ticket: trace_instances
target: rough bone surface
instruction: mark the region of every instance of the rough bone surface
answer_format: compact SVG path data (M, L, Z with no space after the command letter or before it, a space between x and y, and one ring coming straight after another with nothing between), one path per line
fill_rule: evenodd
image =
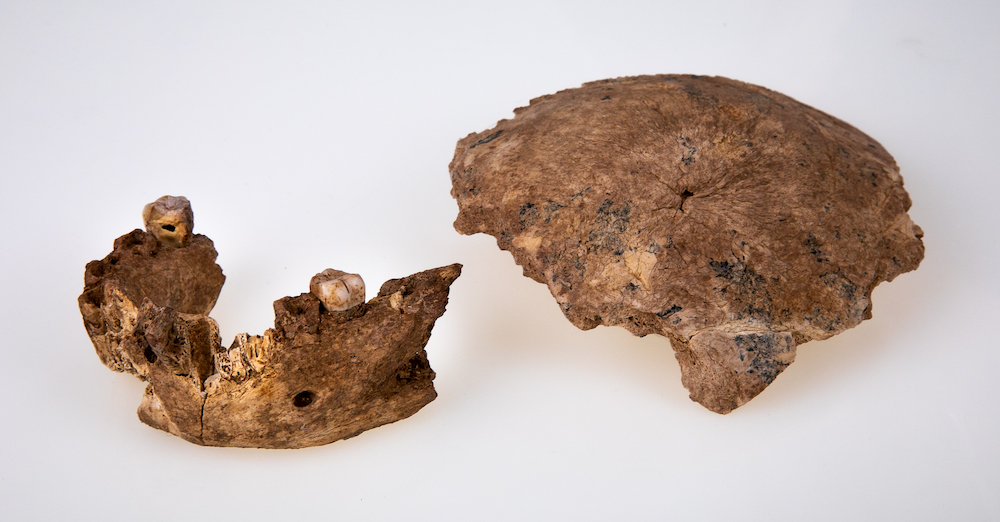
M515 109L515 117L459 141L449 170L460 212L454 226L462 234L486 233L495 237L500 248L510 251L527 276L548 286L567 319L583 330L602 325L621 326L637 335L660 334L670 338L692 399L718 413L730 412L758 394L794 360L796 346L813 339L825 339L871 318L871 292L876 285L916 268L923 256L922 232L906 214L911 203L894 160L878 142L842 121L772 90L719 77L663 75L602 80L532 100L529 106Z
M362 289L361 302L345 311L332 311L321 305L320 298L309 292L275 301L275 327L259 335L239 334L229 348L222 346L217 323L208 316L225 281L211 241L203 235L193 235L187 245L179 248L139 229L116 239L113 253L86 266L85 289L78 300L85 326L102 362L113 370L131 373L149 383L137 414L147 424L201 445L271 448L297 448L330 443L412 415L435 398L434 376L424 349L436 319L444 313L450 285L460 275L461 265L445 266L384 283L378 295L365 304Z

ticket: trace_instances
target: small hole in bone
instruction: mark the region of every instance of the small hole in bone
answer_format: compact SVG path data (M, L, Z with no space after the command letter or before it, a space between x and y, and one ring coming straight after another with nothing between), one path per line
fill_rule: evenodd
M686 200L694 195L691 191L687 190L684 190L680 196L681 198L681 202L679 208L683 213L684 210L684 204Z
M313 392L309 391L303 391L296 395L293 399L293 404L297 407L304 407L310 405L313 401L315 396Z
M175 226L173 225L168 225L170 224L166 225L162 225L161 228L170 232L174 232L175 230Z

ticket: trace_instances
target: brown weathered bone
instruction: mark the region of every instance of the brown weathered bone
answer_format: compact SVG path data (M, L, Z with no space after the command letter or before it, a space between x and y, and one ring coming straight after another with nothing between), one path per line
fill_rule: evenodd
M111 254L86 266L85 290L78 300L87 330L102 362L113 370L131 373L149 383L137 414L147 424L201 445L271 448L297 448L329 443L410 416L435 398L434 376L424 349L436 319L444 313L450 285L460 275L461 265L456 264L385 282L377 296L365 304L363 284L356 274L347 274L352 291L345 310L328 310L312 292L275 301L275 327L258 336L239 334L229 349L221 346L217 323L208 316L225 282L211 240L202 235L192 235L184 247L171 235L163 242L149 232L136 230L117 239ZM323 282L335 271L326 270L313 280ZM355 294L360 281L360 298Z
M796 346L813 339L825 339L871 317L870 294L876 285L916 268L923 256L922 233L906 213L911 204L894 160L877 142L846 123L774 91L725 78L663 75L599 81L536 99L492 129L460 139L451 165L452 193L461 209L454 227L463 234L486 233L495 236L500 248L510 251L527 276L548 286L568 320L583 330L600 324L624 327L636 335L661 334L670 339L692 398L715 412L727 413L759 394L794 359Z

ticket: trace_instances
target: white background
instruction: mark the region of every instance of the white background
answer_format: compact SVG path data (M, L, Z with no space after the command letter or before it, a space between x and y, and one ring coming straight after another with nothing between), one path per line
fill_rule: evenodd
M38 2L0 1L0 175L3 191L1 247L0 520L1000 520L1000 370L997 177L1000 62L998 2L547 2L539 1L373 2ZM797 361L758 398L725 417L690 402L666 339L633 337L622 329L577 330L563 318L546 288L528 279L489 236L458 236L447 167L459 138L491 127L534 97L599 79L650 73L693 73L725 76L769 87L848 121L881 142L897 159L914 203L910 214L926 233L927 255L920 268L876 289L873 319L832 339L799 346ZM163 194L185 195L194 203L196 231L213 238L228 281L214 312L226 344L239 332L262 333L273 321L271 301L306 291L309 278L327 266L362 273L372 293L387 279L454 262L466 265L427 347L440 397L411 418L324 447L282 451L199 447L145 426L135 416L144 384L102 367L87 337L76 304L86 262L108 255L115 237L141 226L140 208Z

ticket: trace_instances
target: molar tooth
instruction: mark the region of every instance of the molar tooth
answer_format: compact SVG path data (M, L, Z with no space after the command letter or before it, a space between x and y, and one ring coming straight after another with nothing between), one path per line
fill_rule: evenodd
M358 274L353 274L333 269L327 269L313 276L309 283L310 292L317 297L328 311L341 311L350 309L365 302L365 289L364 282Z
M146 230L156 238L160 244L173 247L184 247L190 242L194 225L193 220L193 213L189 200L182 196L178 197L166 195L149 204L144 207L142 214Z

